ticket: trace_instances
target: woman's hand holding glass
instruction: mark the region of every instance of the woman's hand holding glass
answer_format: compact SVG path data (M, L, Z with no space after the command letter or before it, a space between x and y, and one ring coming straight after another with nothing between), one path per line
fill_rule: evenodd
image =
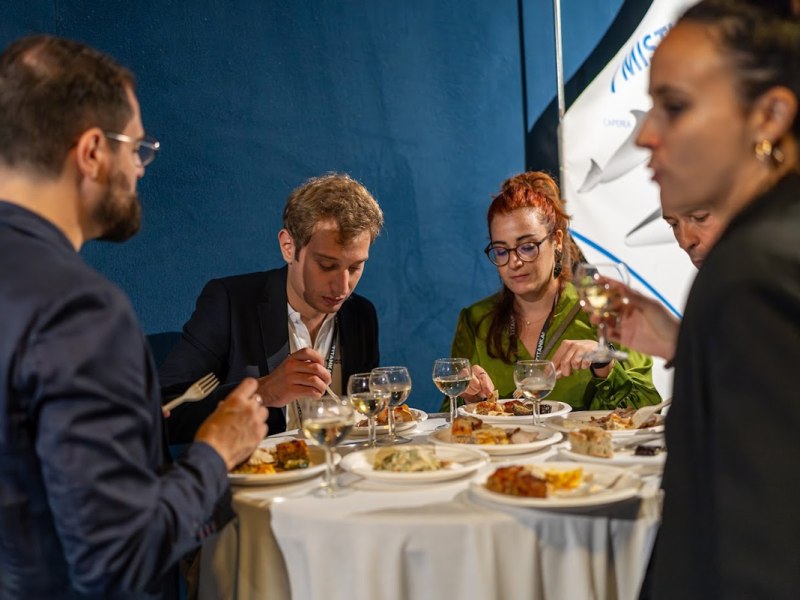
M611 348L608 344L607 331L608 323L614 321L628 301L627 297L621 293L621 288L612 284L616 282L628 283L628 271L623 263L600 263L596 264L580 263L574 267L573 282L578 293L581 305L585 311L590 313L597 323L598 335L598 344L595 350L586 354L585 358L592 363L606 363L612 360L623 360L627 358L627 353Z
M326 458L326 469L324 485L315 494L327 497L332 497L343 494L337 487L334 475L333 448L342 442L354 425L355 418L353 409L349 402L337 400L327 395L317 399L304 399L302 428L304 435L311 443L324 449Z
M608 337L643 353L667 359L674 357L680 323L679 319L660 302L644 295L619 282L610 282L611 286L618 289L618 294L628 299L614 322L607 323L607 331ZM595 324L601 323L599 318L591 317L591 321Z

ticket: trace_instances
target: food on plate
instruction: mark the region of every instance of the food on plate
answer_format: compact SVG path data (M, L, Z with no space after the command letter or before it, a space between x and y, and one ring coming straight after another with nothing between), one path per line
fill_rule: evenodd
M253 453L247 461L234 468L233 473L244 474L272 474L276 472L275 464L276 460L272 452L268 449L258 447Z
M493 402L497 402L499 399L499 391L496 389L494 389L489 396L485 398L485 400Z
M478 415L491 416L527 416L533 414L533 406L531 402L525 402L515 399L502 402L492 400L488 400L476 403L474 406L473 412ZM539 403L539 414L550 414L552 411L552 405Z
M523 466L510 466L498 468L487 480L486 485L487 489L498 493L515 496L536 497L542 498L547 497L547 484L546 480L533 474L530 470Z
M454 437L467 436L471 436L474 431L483 425L483 421L476 417L472 416L460 416L455 419L451 425L451 433Z
M634 456L655 456L659 454L665 450L662 446L644 445L637 445L634 451Z
M420 446L407 446L402 448L394 447L381 448L375 455L372 468L377 471L406 472L437 471L444 468L450 463L436 458L435 454L431 449Z
M583 469L579 467L572 469L542 469L545 478L548 484L548 492L560 492L573 490L581 485L583 481ZM538 467L531 467L535 471Z
M277 472L308 468L310 464L307 443L303 440L291 440L277 444L274 448L257 448L247 461L237 466L232 472L238 474L273 474Z
M516 496L535 497L541 498L571 492L580 486L584 482L583 469L579 467L574 469L546 469L536 465L513 466L500 467L487 479L486 484L487 489L499 493Z
M632 417L636 410L635 408L618 408L603 417L591 417L590 421L590 425L596 426L606 430L629 430L635 428ZM655 415L638 427L641 429L653 427L659 423L659 416Z
M413 411L406 405L401 405L393 408L394 411L395 423L403 423L416 421L417 417ZM376 415L376 425L380 426L384 426L388 425L388 408L386 408ZM368 427L368 419L363 419L356 424L356 427Z
M570 431L568 437L572 451L579 454L605 458L613 458L613 453L612 438L608 432L596 427L586 427L576 430Z
M501 445L530 443L540 438L538 432L525 431L520 428L512 429L505 429L487 424L475 416L459 416L452 423L450 432L452 441L459 443L489 445Z
M290 470L303 468L307 468L310 462L307 444L304 440L296 439L277 444L275 448L277 457L277 462L280 467L285 470Z

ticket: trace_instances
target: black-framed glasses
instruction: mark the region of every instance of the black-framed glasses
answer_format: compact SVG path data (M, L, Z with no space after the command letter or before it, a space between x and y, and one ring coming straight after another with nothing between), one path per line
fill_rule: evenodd
M521 262L532 262L538 257L540 245L550 238L550 233L546 237L539 241L527 241L510 248L503 245L491 243L483 250L491 262L497 266L503 266L507 264L513 251Z
M121 142L133 144L137 156L141 166L145 167L153 162L160 147L160 143L155 138L146 135L140 139L133 138L124 134L106 131L103 131L104 135L108 138Z

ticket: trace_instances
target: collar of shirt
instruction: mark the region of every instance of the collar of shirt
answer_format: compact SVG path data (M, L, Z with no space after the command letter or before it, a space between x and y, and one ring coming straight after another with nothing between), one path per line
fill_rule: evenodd
M288 315L289 345L290 354L300 349L310 347L317 351L324 357L328 354L333 337L334 330L335 314L328 314L323 321L316 338L316 343L312 344L310 333L302 319L300 313L287 303Z

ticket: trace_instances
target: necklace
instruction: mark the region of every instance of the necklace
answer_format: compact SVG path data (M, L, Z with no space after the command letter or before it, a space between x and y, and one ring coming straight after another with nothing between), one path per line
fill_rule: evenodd
M539 335L534 358L538 360L542 357L542 352L547 331L553 316L555 312L559 297L558 292L554 298L552 307L544 322ZM509 319L509 330L512 347L516 346L517 341L516 320L513 311L512 312ZM530 326L531 321L523 319L527 327Z

